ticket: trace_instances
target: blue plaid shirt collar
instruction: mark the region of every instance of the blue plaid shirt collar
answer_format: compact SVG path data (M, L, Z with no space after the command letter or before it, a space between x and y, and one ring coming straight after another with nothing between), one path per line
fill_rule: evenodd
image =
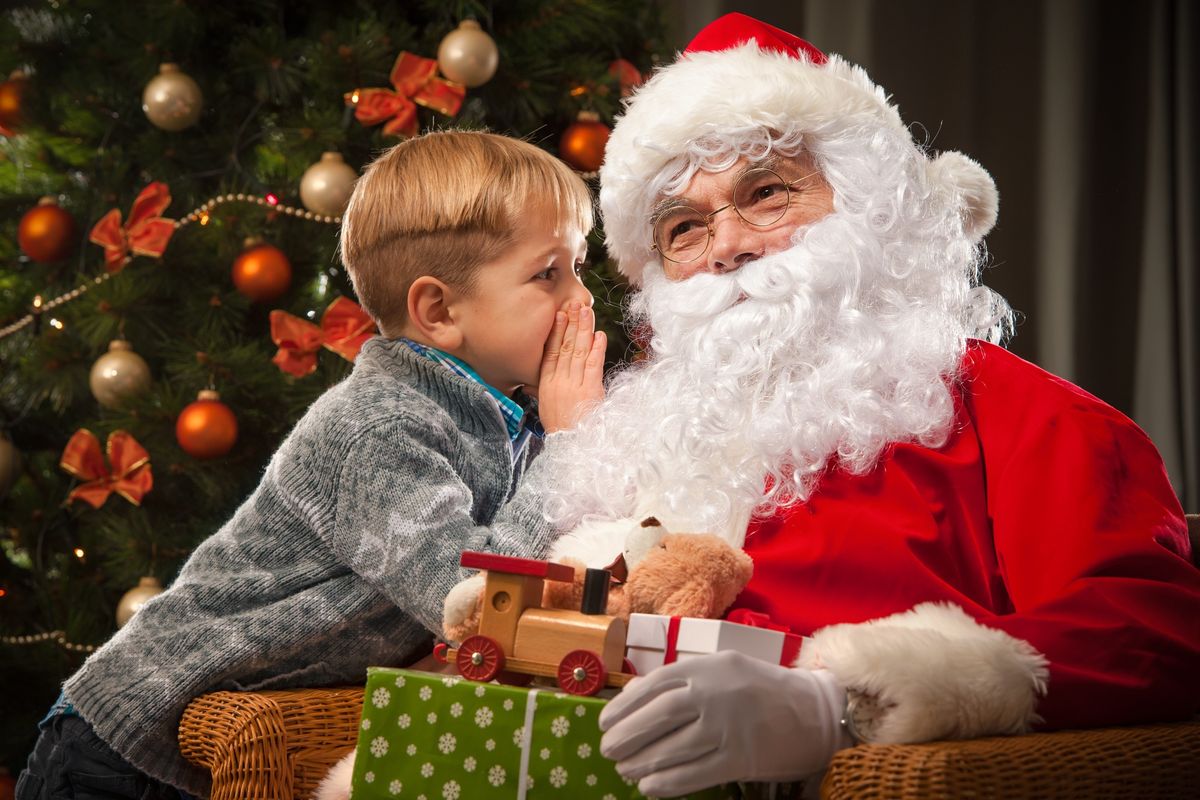
M522 425L525 418L525 409L515 401L485 382L476 371L463 361L444 351L402 337L400 341L417 353L461 376L482 386L497 403L506 424L510 440L514 446L514 450L519 452L529 435L541 436L541 430L535 415L531 415L530 425Z

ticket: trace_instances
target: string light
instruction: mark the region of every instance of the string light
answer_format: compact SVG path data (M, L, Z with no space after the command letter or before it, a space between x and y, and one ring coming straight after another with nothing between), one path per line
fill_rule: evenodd
M63 322L56 318L51 318L49 321L50 326L58 330L63 330L65 326Z
M351 100L351 104L356 105L358 104L360 97L359 93L356 89L352 94L350 100Z
M65 632L60 630L40 634L21 636L0 636L0 642L11 645L28 645L51 641L55 641L66 650L83 653L92 653L98 648L94 645L84 645L72 643L66 639Z
M211 220L210 209L225 203L236 202L247 202L266 207L302 219L328 224L341 224L341 217L319 214L300 208L280 204L278 196L270 192L264 197L240 193L232 193L212 198L173 224L177 230L195 222L205 226ZM115 274L106 272L58 297L46 302L39 293L32 300L32 313L0 329L0 340L23 329L32 323L36 315L78 298L92 288L112 278Z
M85 552L82 548L76 547L72 552L78 559L83 560L85 556Z

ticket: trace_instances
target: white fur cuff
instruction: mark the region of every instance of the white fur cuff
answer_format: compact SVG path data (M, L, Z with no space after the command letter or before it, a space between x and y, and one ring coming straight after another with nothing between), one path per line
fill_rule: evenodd
M1040 719L1035 712L1036 699L1045 694L1048 675L1047 660L1027 642L979 624L953 604L923 603L909 611L865 623L833 625L819 630L803 646L796 667L829 669L843 686L871 697L879 715L868 722L871 742L904 743L1022 733Z

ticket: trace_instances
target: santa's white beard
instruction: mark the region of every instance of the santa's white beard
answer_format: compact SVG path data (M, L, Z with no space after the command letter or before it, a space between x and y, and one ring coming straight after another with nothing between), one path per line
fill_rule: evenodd
M671 282L658 269L647 272L643 289L630 300L632 322L646 321L653 330L650 358L621 370L611 381L606 402L573 431L560 435L538 471L544 478L547 516L567 530L581 521L655 515L672 531L713 531L740 547L748 518L812 496L824 471L834 467L860 473L870 470L890 443L904 441L940 446L950 429L955 408L949 386L958 368L980 299L971 285L976 253L966 238L930 234L909 245L871 231L867 224L839 212L798 233L791 249L756 260L727 275L699 274L683 282Z

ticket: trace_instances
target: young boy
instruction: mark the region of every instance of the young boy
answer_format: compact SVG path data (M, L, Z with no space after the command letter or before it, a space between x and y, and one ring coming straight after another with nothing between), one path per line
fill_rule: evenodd
M209 776L181 758L176 739L179 718L192 697L218 689L262 689L362 682L367 665L404 664L428 652L447 591L464 576L457 564L462 549L540 558L553 536L536 496L516 486L541 444L538 426L518 389L539 392L544 430L560 430L602 395L603 333L592 334L591 297L578 277L593 213L588 188L566 165L529 143L485 133L441 132L406 141L380 156L358 180L341 229L341 253L360 301L384 334L365 343L351 375L317 400L276 452L259 486L225 526L196 549L171 587L144 608L68 680L16 788L19 799L93 796L144 798L208 794Z

